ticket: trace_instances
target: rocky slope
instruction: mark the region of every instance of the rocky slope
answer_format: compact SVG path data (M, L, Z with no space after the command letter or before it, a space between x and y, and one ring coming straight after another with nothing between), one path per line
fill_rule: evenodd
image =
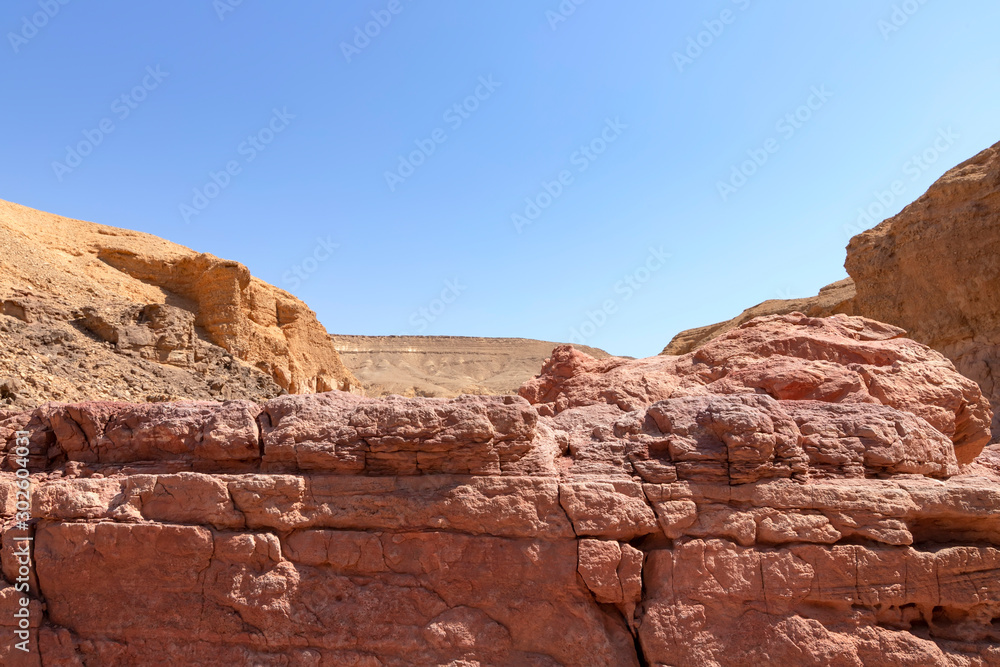
M2 664L71 665L175 664L186 665L535 665L841 665L1000 666L1000 452L988 447L990 411L978 388L938 353L902 336L898 328L841 315L822 320L795 314L754 319L684 356L598 360L561 346L519 397L367 398L339 392L254 402L112 403L56 404L0 415L0 442L5 442L0 509L8 519L15 514L16 431L24 429L33 484L30 657L0 642ZM3 536L0 622L10 636L18 597L10 586L18 574L12 539L24 532L7 520Z
M336 335L331 337L346 367L359 379L367 396L383 396L393 394L411 397L453 397L463 394L513 394L526 381L536 374L558 343L514 338L487 338L444 336L358 336ZM601 350L580 345L581 350L597 358L605 358L609 355Z
M1000 383L995 380L1000 371L1000 261L1000 143L947 172L926 193L896 216L853 238L848 246L845 266L851 278L828 287L811 299L766 301L728 322L679 333L664 350L663 354L680 354L691 351L739 323L755 316L799 311L818 316L840 313L861 315L902 327L911 337L938 350L954 362L960 372L977 381L998 415L993 425L994 436L1000 439Z
M146 234L68 219L0 200L0 398L8 406L31 407L47 400L117 399L151 401L175 398L247 398L263 400L284 391L299 393L357 388L357 380L346 370L313 312L292 296L253 277L244 265L196 252Z

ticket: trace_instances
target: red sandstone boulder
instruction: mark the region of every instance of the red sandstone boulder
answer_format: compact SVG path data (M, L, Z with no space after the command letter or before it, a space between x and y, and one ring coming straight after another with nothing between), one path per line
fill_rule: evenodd
M831 403L882 404L920 417L953 441L959 463L970 463L990 440L991 409L975 383L957 373L950 361L930 348L903 337L903 330L863 318L838 315L827 318L812 318L795 313L756 318L705 344L694 352L678 357L662 356L638 360L615 358L597 361L567 346L557 348L539 376L524 384L519 394L538 406L540 414L555 414L569 408L606 402L625 410L635 410L665 399L712 394L762 393L782 401L810 400Z
M269 402L264 406L263 423L264 470L310 470L360 474L404 475L426 473L498 474L509 469L530 450L538 414L523 400L509 396L464 396L453 399L409 399L396 396L383 399L367 399L343 393L328 393L314 399L301 396L286 396Z

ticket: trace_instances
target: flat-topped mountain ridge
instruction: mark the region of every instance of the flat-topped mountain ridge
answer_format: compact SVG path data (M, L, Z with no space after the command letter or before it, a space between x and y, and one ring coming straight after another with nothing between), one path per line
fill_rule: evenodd
M332 335L332 340L345 364L363 385L366 394L374 396L396 394L407 396L452 397L462 394L513 394L526 381L535 375L559 343L521 338L501 338L446 336L386 336ZM592 347L577 347L596 358L607 358L609 353Z

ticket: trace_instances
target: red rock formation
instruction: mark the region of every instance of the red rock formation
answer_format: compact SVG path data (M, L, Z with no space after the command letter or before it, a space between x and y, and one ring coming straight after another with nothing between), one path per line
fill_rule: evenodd
M925 346L904 337L904 330L863 318L840 315L827 318L812 318L797 313L757 318L713 340L692 353L678 357L661 356L638 360L615 358L597 361L567 346L556 349L538 377L524 384L519 393L537 406L541 414L554 414L569 408L607 401L625 411L670 398L711 394L763 393L779 400L880 404L915 413L952 440L960 463L970 463L989 441L990 408L975 383L957 374L951 362Z
M539 377L523 386L520 397L462 397L455 399L369 399L341 393L282 397L266 403L76 404L0 415L10 471L14 430L30 432L35 550L32 649L48 665L118 664L265 665L759 665L1000 665L1000 453L987 448L991 411L976 387L937 353L874 321L843 316L822 320L796 314L752 320L688 356L596 360L567 347L557 349ZM7 528L0 559L7 584L0 591L0 626L12 623L14 562ZM0 507L5 518L14 515L14 475L5 471L0 482ZM7 644L0 644L3 664L22 664Z

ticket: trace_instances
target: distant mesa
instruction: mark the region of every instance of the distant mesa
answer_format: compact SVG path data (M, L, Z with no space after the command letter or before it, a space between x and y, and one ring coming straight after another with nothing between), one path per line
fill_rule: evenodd
M535 375L559 343L517 338L498 338L439 336L357 336L333 335L332 340L344 363L361 383L367 395L378 396L397 394L402 396L453 397L462 394L514 394L523 383ZM608 358L608 352L585 346L576 347L596 358Z

